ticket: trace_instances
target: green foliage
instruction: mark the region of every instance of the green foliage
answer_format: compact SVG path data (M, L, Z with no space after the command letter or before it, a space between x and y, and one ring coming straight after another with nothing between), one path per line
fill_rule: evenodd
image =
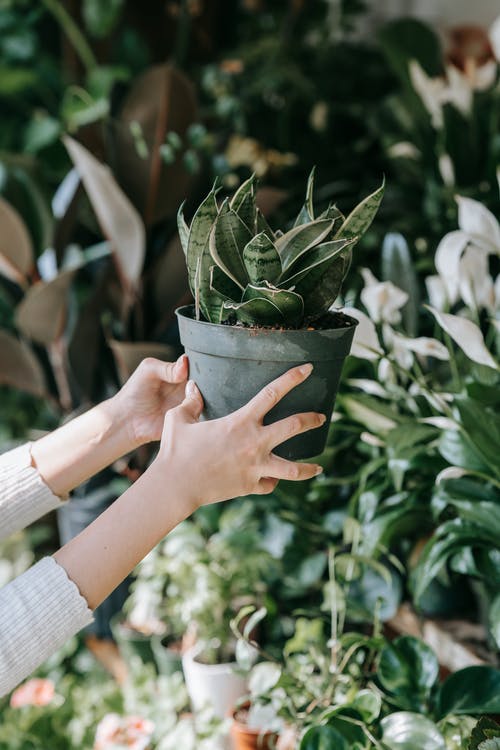
M230 201L225 201L218 208L214 188L198 209L188 230L181 211L178 215L179 231L185 251L191 291L195 300L197 318L202 314L207 321L215 323L225 322L269 326L302 327L325 314L337 297L350 261L352 246L368 229L379 207L383 195L384 185L366 198L344 219L334 206L316 219L312 203L313 177L312 172L308 182L305 203L293 227L285 233L273 233L265 223L256 202L256 189L254 176L243 183Z

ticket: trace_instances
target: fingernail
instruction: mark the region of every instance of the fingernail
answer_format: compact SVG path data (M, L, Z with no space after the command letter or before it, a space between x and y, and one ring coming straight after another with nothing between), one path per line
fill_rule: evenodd
M304 375L309 375L312 371L314 366L310 363L308 363L301 366L300 365L299 371Z
M320 420L320 424L322 425L326 422L326 418L327 419L325 414L319 414Z
M323 473L324 471L323 467L318 465L317 467L316 465L316 470L315 475L317 476Z
M186 385L185 393L186 397L193 398L196 394L196 386L193 380L189 380Z

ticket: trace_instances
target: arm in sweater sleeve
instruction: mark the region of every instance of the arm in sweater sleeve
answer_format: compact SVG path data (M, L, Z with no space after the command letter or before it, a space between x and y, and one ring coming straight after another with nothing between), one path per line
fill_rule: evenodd
M43 559L23 574L0 590L0 696L8 692L35 669L70 637L92 621L92 614L86 602L63 568L51 557ZM4 538L27 525L56 507L62 501L47 487L32 464L29 443L0 457L0 538Z

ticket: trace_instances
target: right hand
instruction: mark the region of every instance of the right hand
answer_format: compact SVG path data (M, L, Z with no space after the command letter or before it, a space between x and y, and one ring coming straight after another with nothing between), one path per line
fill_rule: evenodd
M296 463L274 455L272 450L287 439L311 429L320 427L325 421L325 415L312 412L294 415L269 425L263 425L263 418L285 395L309 376L312 370L312 365L303 365L292 369L263 388L249 403L226 417L204 422L198 422L203 408L203 399L193 380L187 383L185 400L166 414L159 453L154 463L167 465L178 473L180 487L190 499L194 510L199 506L250 494L267 494L273 491L280 479L295 481L309 479L322 472L322 468L316 464Z

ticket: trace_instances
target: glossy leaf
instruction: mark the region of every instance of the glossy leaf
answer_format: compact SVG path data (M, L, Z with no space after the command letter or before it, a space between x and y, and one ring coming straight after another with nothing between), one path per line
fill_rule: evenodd
M33 351L7 331L0 330L0 384L7 385L23 390L37 396L47 396L47 389L44 374L41 366Z
M302 320L304 307L302 297L296 293L274 287L270 284L265 282L259 285L254 285L250 284L246 286L241 301L244 302L255 299L266 299L273 303L279 310L282 318L289 325L293 325L298 323Z
M319 273L318 278L321 278L329 263L356 240L350 240L342 239L322 243L311 250L290 267L286 273L282 274L280 281L281 285L285 283L289 286L297 286L310 273L312 269L319 269ZM306 288L305 284L302 288Z
M440 687L436 701L438 717L442 717L449 714L500 714L500 670L490 666L471 666L449 675Z
M380 654L377 672L377 676L385 691L389 693L393 701L402 708L413 710L424 710L429 694L437 679L439 671L439 665L433 650L420 640L409 636L400 636L383 648Z
M347 217L335 235L335 239L360 237L366 232L373 220L377 212L383 197L385 186L385 179L379 188L360 202Z
M23 220L15 208L6 201L0 197L0 273L23 287L26 283L26 277L32 269L34 261L32 242Z
M328 726L314 726L305 732L299 746L299 750L349 750L349 745L342 735L332 727Z
M389 714L381 721L382 741L389 750L446 750L445 740L435 723L421 714L404 711Z
M494 472L500 476L500 465L499 461L500 451L500 418L493 410L474 400L465 398L455 400L466 433L471 441L479 451Z
M251 239L251 233L238 215L232 210L221 210L216 219L209 238L209 248L213 261L243 290L249 279L242 257L244 248Z
M346 256L342 252L331 261L312 269L296 286L304 300L304 312L305 316L312 319L321 315L333 305L341 289L345 273Z
M462 431L452 430L445 430L442 434L439 440L438 447L440 453L451 465L474 471L479 471L485 473L489 472L488 466L485 462L483 457L471 441L468 435Z
M108 167L101 163L77 141L66 136L62 139L80 175L102 231L106 238L111 242L120 277L125 286L134 289L138 287L145 255L145 229L139 214L118 185Z
M241 288L228 276L225 273L219 266L213 265L210 270L210 289L217 293L222 299L230 301L241 301L242 293Z
M427 588L443 567L454 554L469 546L473 548L491 548L495 549L498 545L498 538L494 528L481 526L456 518L441 525L426 545L412 574L412 580L414 595L414 599L417 604Z
M321 243L329 234L333 226L333 222L327 219L320 219L304 225L301 225L293 228L276 240L276 247L280 256L283 272L284 273L301 257L316 245Z
M264 298L256 298L245 302L236 303L225 301L222 306L221 315L221 322L226 320L230 322L233 318L246 324L251 325L273 325L284 321L283 315L278 307L269 300Z
M243 261L247 271L250 281L255 284L263 281L267 281L274 284L281 274L281 263L279 255L274 244L263 231L252 238L245 246L243 250Z
M212 190L198 208L192 220L189 234L186 259L188 271L188 276L191 292L195 300L196 316L198 320L200 309L208 321L219 322L210 316L215 314L209 310L211 297L217 297L210 289L210 269L214 263L210 254L209 243L209 236L218 212L214 189Z

